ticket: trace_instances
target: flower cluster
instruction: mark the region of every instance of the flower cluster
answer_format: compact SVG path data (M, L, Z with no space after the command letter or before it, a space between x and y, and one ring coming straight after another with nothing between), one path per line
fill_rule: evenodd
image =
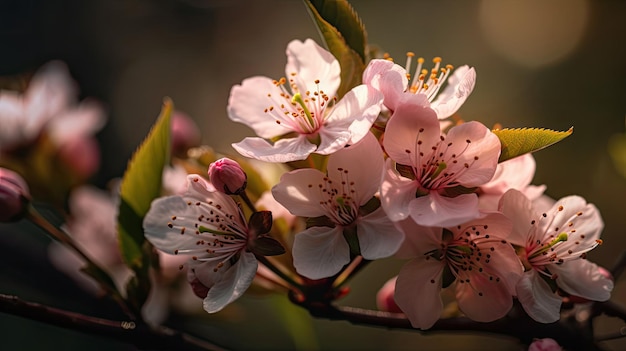
M432 69L426 69L424 58L417 59L417 68L412 70L414 55L409 52L405 68L386 58L370 60L360 83L340 97L336 95L341 82L340 65L336 58L309 38L303 42L295 40L288 44L285 78L252 77L232 88L227 111L231 120L249 125L258 135L232 145L243 156L265 162L286 164L289 168L271 188L272 197L295 217L307 220L303 226L292 225L285 241L292 258L285 263L297 272L296 282L336 282L340 275L349 274L355 262L367 262L395 255L409 260L379 298L384 308L402 311L415 328L428 329L443 315L442 289L452 290L461 313L474 320L486 322L505 317L517 300L530 317L545 324L559 320L562 299L568 295L601 302L609 299L614 282L596 265L586 260L586 253L601 243L599 238L603 223L597 208L577 195L555 201L544 195L545 186L530 185L536 165L530 153L523 153L505 162L499 162L502 148L499 136L478 121L454 121L450 119L472 92L477 77L474 68L463 66L456 69L435 57ZM156 247L172 254L189 254L189 279L209 312L216 312L243 294L250 285L260 264L273 266L264 256L282 254L282 247L269 235L272 219L268 211L257 211L246 194L247 175L233 160L221 160L210 165L208 181L200 175L189 175L187 193L156 200L144 221L145 235ZM237 196L248 205L251 215L236 204ZM290 282L289 273L282 274Z

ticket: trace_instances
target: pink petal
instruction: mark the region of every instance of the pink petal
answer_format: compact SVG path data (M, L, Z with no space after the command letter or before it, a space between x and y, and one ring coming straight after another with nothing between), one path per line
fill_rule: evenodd
M479 186L486 183L491 180L495 172L501 149L501 145L498 137L482 124L475 121L471 121L451 128L446 138L446 143L453 144L446 149L446 155L456 155L456 163L449 162L447 172L457 174L455 180L464 186L469 187ZM469 165L467 168L465 164Z
M332 276L340 271L344 266L350 262L350 250L348 245L343 236L341 227L338 226L334 228L322 227L312 227L302 232L295 235L294 243L292 251L293 257L293 264L299 274L311 279L320 279Z
M450 227L458 225L478 217L478 199L476 194L463 194L453 198L446 197L442 196L432 190L428 195L419 197L412 200L409 205L410 216L418 224L425 226L435 226Z
M48 125L50 135L54 142L61 144L72 138L90 136L100 130L106 122L105 116L100 106L96 103L84 102L76 108L67 111L50 121Z
M521 156L499 163L496 168L496 171L492 179L487 183L482 185L480 188L483 193L496 194L500 195L510 189L517 189L521 191L525 189L531 182L534 176L536 167L536 163L532 154L528 153Z
M581 196L569 196L558 200L552 208L546 213L554 215L550 228L548 228L549 221L541 221L540 223L542 232L547 232L556 227L561 228L561 232L568 232L569 239L565 246L570 246L578 240L580 247L582 247L594 245L595 241L599 238L604 225L599 210L592 204L588 204ZM570 232L567 228L570 222L574 223L575 233Z
M378 208L377 210L363 217L359 217L356 222L357 232L361 254L366 260L373 260L391 256L398 250L404 239L404 234L396 228L386 215L382 208Z
M311 39L308 39L303 42L296 40L291 41L286 48L287 62L285 72L287 79L293 79L303 95L307 90L312 92L321 90L331 97L335 95L340 83L340 66L338 62L331 53L321 47ZM314 82L318 80L318 85ZM292 73L296 73L295 77Z
M511 234L508 238L508 241L519 246L526 246L531 225L531 222L534 218L534 214L532 204L522 193L515 189L511 189L504 194L500 200L499 211L501 212L513 221L513 228Z
M393 221L398 221L406 218L410 215L409 206L410 202L415 198L415 193L417 189L417 182L399 175L395 170L393 161L388 159L385 166L384 178L381 184L381 205L389 217Z
M548 268L552 273L557 275L556 283L561 288L570 294L595 301L607 301L610 297L614 284L612 280L605 277L601 272L596 264L584 259L572 260L561 265L550 265Z
M382 149L375 136L368 132L361 141L349 147L341 149L329 157L327 168L327 172L330 179L338 185L343 181L346 181L349 189L354 190L351 196L356 197L359 205L364 205L378 190L381 181L384 164L384 157Z
M460 272L456 282L456 298L462 312L467 315L470 319L481 322L490 322L505 316L513 305L513 298L506 285L492 280L488 279L487 275L472 271L473 272ZM464 280L469 279L469 282Z
M233 121L245 124L254 130L257 135L263 138L270 138L288 133L292 130L290 122L284 118L282 111L278 108L280 104L284 104L286 100L280 96L281 92L280 88L275 85L272 79L266 77L256 76L242 80L242 84L233 86L230 93L227 110L229 118ZM270 106L274 106L274 110L265 112ZM280 125L277 121L281 121Z
M517 285L517 297L527 314L536 321L542 323L552 323L560 320L560 310L562 298L552 292L551 288L540 276L540 274L533 270L524 273L522 278Z
M448 85L443 92L439 93L436 99L432 102L431 106L437 113L439 119L444 119L452 115L460 108L472 91L475 85L476 77L476 73L474 69L467 66L462 66L454 70L454 72L447 80Z
M250 137L245 138L239 143L232 144L233 148L245 157L254 158L262 161L280 163L306 159L308 155L316 150L316 146L308 141L305 136L301 135L295 138L277 140L273 145L263 139Z
M385 137L383 142L385 151L395 162L406 165L411 165L420 167L424 161L420 157L420 151L422 151L427 155L432 152L431 147L437 144L440 140L441 133L438 119L434 110L415 103L404 103L399 105L387 124L386 128Z
M421 329L427 329L433 326L440 317L443 310L443 304L439 294L441 289L441 279L444 263L433 259L427 260L422 256L410 261L402 267L396 282L395 293L395 299L398 305L410 321L413 327Z
M382 94L377 90L365 85L359 85L351 90L334 106L325 120L325 125L322 131L326 129L331 130L349 130L351 134L351 138L349 142L352 144L358 142L362 137L368 133L373 123L376 119L380 111L383 98ZM320 145L319 149L324 149L323 145Z
M324 173L314 169L298 169L282 175L280 182L272 188L272 194L276 200L283 206L288 209L290 213L297 216L310 217L315 217L325 215L324 207L320 206L320 202L328 200L328 195L322 191L319 185L325 186Z
M429 227L421 226L415 223L412 218L408 218L401 221L396 222L396 226L405 234L405 239L395 256L399 258L412 258L423 255L428 252L439 249L441 248L442 236L442 227Z
M247 290L256 274L258 262L252 253L248 252L243 252L236 263L225 272L221 280L217 282L210 288L206 298L204 299L203 306L208 313L214 313L219 311L242 295Z

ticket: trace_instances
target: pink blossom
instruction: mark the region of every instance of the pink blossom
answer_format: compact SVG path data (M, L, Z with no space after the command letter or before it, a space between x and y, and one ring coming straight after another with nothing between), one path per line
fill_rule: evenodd
M536 186L530 185L535 173L536 165L535 159L530 152L503 162L498 163L495 174L491 180L479 187L478 191L479 195L479 206L481 210L487 210L494 211L498 209L498 204L501 196L510 189L516 189L522 192L531 200L539 200L546 188L545 185Z
M197 277L199 283L209 289L204 299L204 309L210 313L218 312L228 304L240 297L250 285L256 273L258 263L253 253L248 251L249 231L241 210L232 198L225 194L217 191L211 185L198 175L188 175L188 191L182 195L168 196L154 200L143 222L145 236L156 248L167 253L177 255L185 255L189 257L188 265L190 282L194 282Z
M397 276L388 280L378 292L376 296L376 304L378 309L384 311L396 313L402 313L402 311L396 302L394 297L395 293L395 289L397 278Z
M499 210L513 220L513 228L510 240L513 244L522 248L520 255L526 270L516 289L518 298L526 312L535 320L545 323L557 321L560 317L560 309L562 298L556 294L550 286L555 284L566 293L596 301L605 301L609 299L613 286L613 281L603 275L601 269L596 265L585 259L586 253L601 243L600 234L603 228L603 222L596 207L578 196L568 196L557 201L552 208L543 213L536 211L529 199L517 190L510 190L502 196Z
M31 143L45 131L56 145L61 145L78 137L91 135L104 126L105 119L100 106L92 101L86 101L76 106L76 88L70 77L65 65L59 62L51 62L40 69L32 79L26 92L22 95L9 91L1 91L0 96L0 124L4 127L0 128L0 149L6 150Z
M408 53L405 68L385 59L379 59L371 60L363 74L363 83L370 85L381 91L384 96L384 105L392 112L396 110L404 99L411 99L427 107L431 107L436 113L439 119L444 119L454 114L464 102L473 90L476 78L475 70L466 66L462 66L453 71L452 65L441 66L441 58L437 57L433 59L434 66L430 71L423 68L424 59L418 57L416 71L411 72L411 65L414 57L413 53ZM439 91L447 79L448 85L440 94Z
M399 105L387 125L383 145L389 157L381 190L381 200L383 207L393 221L397 221L410 217L420 225L433 226L452 226L468 221L478 215L478 196L471 190L488 182L494 175L500 151L500 142L497 136L479 122L468 122L451 128L447 136L442 132L435 111L430 108L409 102Z
M332 276L340 271L342 267L349 263L352 255L361 254L365 259L372 260L390 256L397 250L403 239L402 233L397 230L380 207L368 213L363 213L362 206L369 202L377 191L383 167L383 154L377 139L369 132L359 143L338 151L330 156L326 174L314 169L299 169L283 175L280 182L272 190L275 199L284 206L294 215L306 217L315 217L326 216L325 226L312 226L295 236L293 248L294 265L297 272L311 279L319 279ZM344 236L349 237L356 243L351 246Z
M511 221L501 214L496 212L487 214L464 224L448 228L426 227L419 226L409 218L398 223L406 235L405 243L397 255L401 257L415 257L400 270L395 289L395 300L415 328L428 329L438 320L443 310L443 306L440 294L441 289L455 281L456 298L461 311L475 321L488 322L501 318L510 310L516 285L522 274L523 268L518 259L512 246L504 239L509 235L511 228Z
M232 146L242 155L268 162L285 162L304 159L311 153L330 154L342 148L346 145L356 143L366 134L379 113L383 97L379 91L365 85L359 85L347 93L341 100L337 101L335 95L340 83L340 65L333 55L319 46L310 38L303 42L296 40L289 43L286 51L288 60L285 71L287 77L276 80L260 76L250 77L232 88L228 105L228 113L231 120L245 124L254 130L259 137L249 137ZM267 139L279 138L276 142L270 143Z

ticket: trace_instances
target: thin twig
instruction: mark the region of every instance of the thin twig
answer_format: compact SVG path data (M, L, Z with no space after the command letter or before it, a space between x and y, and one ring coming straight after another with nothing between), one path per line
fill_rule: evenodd
M166 327L153 328L145 324L137 324L132 321L120 321L98 318L22 300L15 296L0 294L0 311L6 313L64 328L110 338L116 340L132 344L141 349L160 350L205 351L225 351L225 349L207 341L192 336Z

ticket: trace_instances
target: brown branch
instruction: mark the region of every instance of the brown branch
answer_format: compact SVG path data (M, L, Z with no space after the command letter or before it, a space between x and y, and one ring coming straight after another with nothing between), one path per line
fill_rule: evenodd
M225 349L209 342L169 328L163 327L153 328L145 324L137 324L132 321L118 321L98 318L35 303L22 300L15 296L0 294L0 311L9 314L22 317L60 327L77 331L105 337L131 344L141 349L160 350L205 351L225 351Z

